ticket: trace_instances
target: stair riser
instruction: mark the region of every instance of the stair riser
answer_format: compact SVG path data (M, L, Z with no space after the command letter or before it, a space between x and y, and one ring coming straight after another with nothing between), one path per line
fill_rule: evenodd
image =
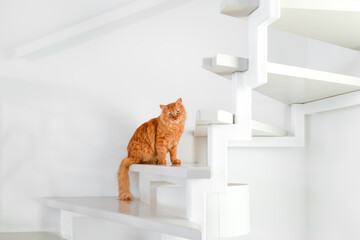
M186 218L186 203L187 195L185 187L178 186L174 185L161 185L163 186L158 186L156 189L156 204L171 209L171 211L180 217L185 218Z

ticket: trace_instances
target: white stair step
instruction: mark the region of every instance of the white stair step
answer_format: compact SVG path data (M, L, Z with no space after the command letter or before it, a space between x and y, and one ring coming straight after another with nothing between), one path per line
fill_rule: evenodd
M287 136L287 131L258 121L253 120L252 123L252 136L255 137L280 137ZM209 125L198 124L195 127L194 136L199 137L203 137L207 136L208 126Z
M352 49L359 50L360 34L359 30L360 28L360 5L358 1L352 0L330 1L325 5L323 1L301 0L292 0L290 1L281 1L281 17L271 25L271 27L290 32L307 37L330 43ZM220 12L223 14L240 18L246 17L258 8L259 4L259 0L223 0L220 6Z
M124 201L120 201L115 197L74 197L70 198L46 198L42 199L42 203L46 206L57 209L71 212L91 217L108 220L133 227L167 234L179 237L197 240L198 238L200 240L202 235L200 226L197 224L179 217L174 213L164 208L157 206L151 206L136 200L128 202Z
M359 49L360 35L359 28L360 30L360 6L359 1L346 0L336 1L332 1L326 4L321 1L313 1L296 0L292 1L282 1L281 17L271 25L271 27L290 32L310 38L315 39L351 49L357 50Z
M233 113L222 110L204 109L202 109L197 111L196 120L196 124L198 125L217 124L233 124L234 122L234 118Z
M195 128L194 135L200 137L207 136L208 124L233 124L233 114L229 112L222 110L199 110L197 113L197 119ZM261 122L253 120L252 123L252 136L274 136L278 137L287 135L287 131Z
M231 79L231 75L235 72L240 72L247 71L248 67L248 60L244 58L241 58L228 55L224 54L217 54L213 57L205 58L203 58L203 68L214 73L229 79Z
M252 136L259 137L279 137L288 136L287 131L277 127L261 122L260 121L252 120Z
M158 175L166 177L178 178L185 179L207 179L211 177L211 168L205 165L199 164L182 163L180 166L176 166L166 165L165 166L157 165L137 164L131 165L129 170L133 172L145 173L154 175Z
M275 63L268 62L268 83L258 87L254 90L284 103L288 104L305 103L331 97L338 95L360 90L360 78L356 77L311 69Z
M267 65L268 79L268 83L255 88L254 90L284 103L289 104L297 104L306 103L338 95L360 90L360 78L352 76L339 74L328 72L276 63L268 62ZM232 68L234 60L239 58L233 56L221 54L220 58L218 54L211 58L204 58L207 59L212 59L213 62L224 67ZM218 74L228 79L231 79L232 70L225 74ZM219 73L211 68L203 67L206 69L217 74Z
M0 233L0 240L61 240L63 239L55 234L47 232L3 232L5 233Z
M220 6L220 12L223 14L231 16L240 18L249 16L249 15L259 7L259 0L223 0Z

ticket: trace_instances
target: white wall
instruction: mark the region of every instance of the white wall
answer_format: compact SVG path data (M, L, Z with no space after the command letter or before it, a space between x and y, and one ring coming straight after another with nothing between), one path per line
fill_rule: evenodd
M250 219L251 231L249 235L239 239L264 240L262 239L286 240L290 239L297 240L305 240L306 207L305 202L305 196L306 192L305 183L304 152L302 148L231 148L229 154L229 161L228 170L230 183L248 183L250 191Z
M252 148L230 149L229 156L229 181L235 183L249 183L250 189L251 231L249 235L239 239L288 239L311 240L332 240L345 239L354 240L360 238L359 224L360 220L360 190L359 186L360 180L359 146L360 138L360 130L358 126L360 119L360 107L354 107L311 115L307 117L306 148L290 148L286 149L270 148Z
M246 23L218 14L218 1L175 1L92 32L24 59L17 59L14 54L14 47L53 31L91 16L100 1L87 1L75 6L71 0L50 4L41 0L30 3L19 1L1 1L0 53L0 125L1 129L0 188L0 231L23 231L54 230L58 216L53 211L41 206L38 201L43 196L108 196L117 194L116 172L121 160L125 157L127 144L136 127L160 113L159 104L165 104L182 97L188 112L186 131L180 145L179 158L186 162L200 161L192 151L196 145L191 134L194 128L196 110L203 108L231 109L230 82L200 68L202 57L212 55L218 52L246 55ZM119 4L110 0L102 4L100 12ZM63 13L62 17L56 12L60 9Z
M360 219L360 190L359 186L360 180L360 161L359 163L360 150L359 146L360 140L360 130L359 126L360 118L360 107L355 107L340 110L327 112L310 116L308 120L308 145L306 149L306 203L307 209L306 213L307 217L307 240L315 240L324 239L329 240L346 239L351 240L360 239L360 231L359 227Z
M200 143L192 139L196 109L208 108L231 110L230 82L201 69L201 59L219 52L243 57L247 56L246 22L218 14L219 2L215 0L178 0L97 30L24 59L17 59L14 54L14 47L90 17L120 5L123 1L46 1L6 0L0 2L0 175L0 231L23 231L56 230L58 216L55 211L42 207L38 202L41 197L52 196L105 196L116 195L115 175L120 161L126 154L126 146L136 127L160 113L159 104L165 104L182 97L188 112L186 131L180 145L179 156L184 162L201 161L193 151ZM247 238L260 240L303 239L305 232L305 174L302 149L232 149L229 154L229 180L233 182L249 182L251 190L252 232ZM254 118L288 129L288 107L269 100L265 97L255 94ZM271 51L269 57L277 55L276 51ZM284 44L275 41L274 46Z

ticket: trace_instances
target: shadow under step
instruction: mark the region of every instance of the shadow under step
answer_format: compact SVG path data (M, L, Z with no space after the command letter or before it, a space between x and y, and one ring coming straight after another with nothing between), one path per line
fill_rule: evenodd
M220 6L220 12L223 14L231 16L240 18L247 17L259 7L259 0L223 0Z

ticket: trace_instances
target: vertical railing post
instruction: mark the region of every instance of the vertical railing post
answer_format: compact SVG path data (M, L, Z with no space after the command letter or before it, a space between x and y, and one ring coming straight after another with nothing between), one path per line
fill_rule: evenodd
M232 110L234 114L234 124L239 126L241 125L243 129L248 129L244 134L251 138L252 112L252 88L248 86L244 86L244 72L235 72L232 76Z

